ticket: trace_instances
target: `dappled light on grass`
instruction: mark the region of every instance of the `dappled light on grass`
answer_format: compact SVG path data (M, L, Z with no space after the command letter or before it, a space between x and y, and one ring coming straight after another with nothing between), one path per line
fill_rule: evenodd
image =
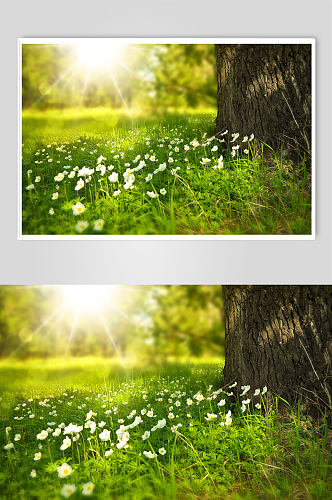
M30 128L32 115L26 115L27 124L23 148L23 234L73 234L77 235L120 234L138 235L169 234L191 235L220 234L311 234L310 176L304 158L302 168L297 169L283 160L282 153L271 153L270 148L255 142L252 133L240 138L236 132L226 131L222 134L213 135L213 116L204 114L168 116L160 121L148 116L134 122L128 119L119 121L117 128L112 125L112 113L106 114L101 135L86 135L84 112L81 133L63 140L52 133L52 140L39 142L37 135Z
M9 402L6 394L1 403L5 415L1 437L2 454L3 492L8 498L14 497L18 490L25 491L25 498L45 499L93 488L96 498L144 499L147 495L162 499L224 496L237 493L240 499L249 489L252 497L279 498L293 497L295 493L309 494L316 498L327 498L328 445L317 446L317 437L326 431L326 421L319 430L299 415L290 416L282 421L278 420L275 412L265 412L267 388L241 387L239 401L233 396L237 386L220 387L221 365L175 365L152 371L134 370L129 377L112 370L102 382L101 375L107 364L94 359L96 377L93 381L93 360L83 361L80 369L78 360L69 361L67 377L71 366L78 370L74 381L74 371L69 378L61 377L66 368L50 364L43 369L51 374L50 383L29 382L30 390L24 389L24 371L18 372L16 389ZM9 366L0 365L0 376L4 376ZM72 484L72 490L64 487Z

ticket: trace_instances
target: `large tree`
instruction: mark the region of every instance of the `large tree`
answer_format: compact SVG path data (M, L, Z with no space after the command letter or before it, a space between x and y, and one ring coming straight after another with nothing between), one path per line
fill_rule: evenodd
M331 389L332 329L332 286L308 285L298 286L259 286L255 285L237 286L223 286L225 317L225 353L224 384L230 384L237 381L239 386L250 385L252 389L261 388L266 385L270 391L281 396L292 404L300 397L311 407L317 405L331 409Z
M273 147L278 147L282 144L289 150L299 150L302 154L310 151L311 129L311 44L248 44L222 45L215 45L217 76L217 98L218 112L216 122L216 129L218 133L226 129L234 133L238 132L243 136L253 133L257 138Z

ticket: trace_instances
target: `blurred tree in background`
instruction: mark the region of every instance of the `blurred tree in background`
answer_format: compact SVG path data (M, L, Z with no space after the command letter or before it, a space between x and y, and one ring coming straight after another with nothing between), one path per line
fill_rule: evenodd
M100 306L88 309L84 306L79 310L65 300L65 286L9 286L0 286L0 356L4 358L9 356L23 358L61 356L65 354L76 356L85 356L89 355L129 357L150 362L162 362L170 358L218 356L223 354L223 306L220 286L201 285L197 286L172 285L168 286L131 286L99 287L105 290L106 301ZM89 293L89 286L83 286L80 293Z
M149 108L161 112L170 107L183 108L216 107L216 84L214 45L210 44L181 44L145 45L129 44L124 46L118 61L110 67L102 66L92 70L79 64L77 45L22 44L22 101L23 109L37 109L81 107L99 107L118 108L123 107L144 109Z

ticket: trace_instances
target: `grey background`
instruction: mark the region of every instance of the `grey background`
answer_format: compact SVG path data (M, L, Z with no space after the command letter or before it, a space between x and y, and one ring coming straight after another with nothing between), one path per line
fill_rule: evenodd
M0 200L1 232L0 284L58 284L75 283L116 284L181 283L185 284L214 283L269 283L296 284L332 283L331 172L330 160L332 143L330 126L331 100L331 1L293 0L238 0L234 2L218 0L107 0L59 0L55 1L35 0L13 0L2 5L1 48L1 113L0 118L1 158ZM17 236L17 187L18 183L17 164L17 38L22 37L58 37L88 36L132 36L305 37L315 37L317 42L317 103L316 222L316 240L308 241L18 241Z

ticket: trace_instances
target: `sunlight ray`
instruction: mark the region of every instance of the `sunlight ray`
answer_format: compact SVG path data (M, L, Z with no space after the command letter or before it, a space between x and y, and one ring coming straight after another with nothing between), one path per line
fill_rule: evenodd
M107 70L115 88L120 98L128 116L132 116L130 112L123 96L116 80L113 74L112 73L111 69L108 65L107 68Z
M34 106L44 99L49 92L57 85L69 74L74 71L76 66L77 66L77 62L75 62L61 75L60 76L51 86L49 86L45 93L42 95L35 101L31 104L30 108Z
M62 304L59 308L45 319L38 328L31 333L29 337L20 344L9 356L10 357L11 357L22 349L25 344L27 343L40 331L55 317L63 310L65 306Z
M75 330L76 328L79 315L79 310L77 309L75 309L75 313L73 319L72 325L70 333L68 337L65 353L65 356L67 356L75 333Z
M98 313L99 313L99 317L104 328L118 358L121 365L124 367L125 365L123 358L121 354L118 349L110 330L107 324L104 316L101 310L99 310Z
M91 72L91 69L88 69L86 73L82 88L81 92L80 103L81 104L83 100L86 90L90 76Z
M124 69L136 78L141 81L143 81L143 79L140 75L136 73L124 63L120 61L118 61L119 66L123 67Z

